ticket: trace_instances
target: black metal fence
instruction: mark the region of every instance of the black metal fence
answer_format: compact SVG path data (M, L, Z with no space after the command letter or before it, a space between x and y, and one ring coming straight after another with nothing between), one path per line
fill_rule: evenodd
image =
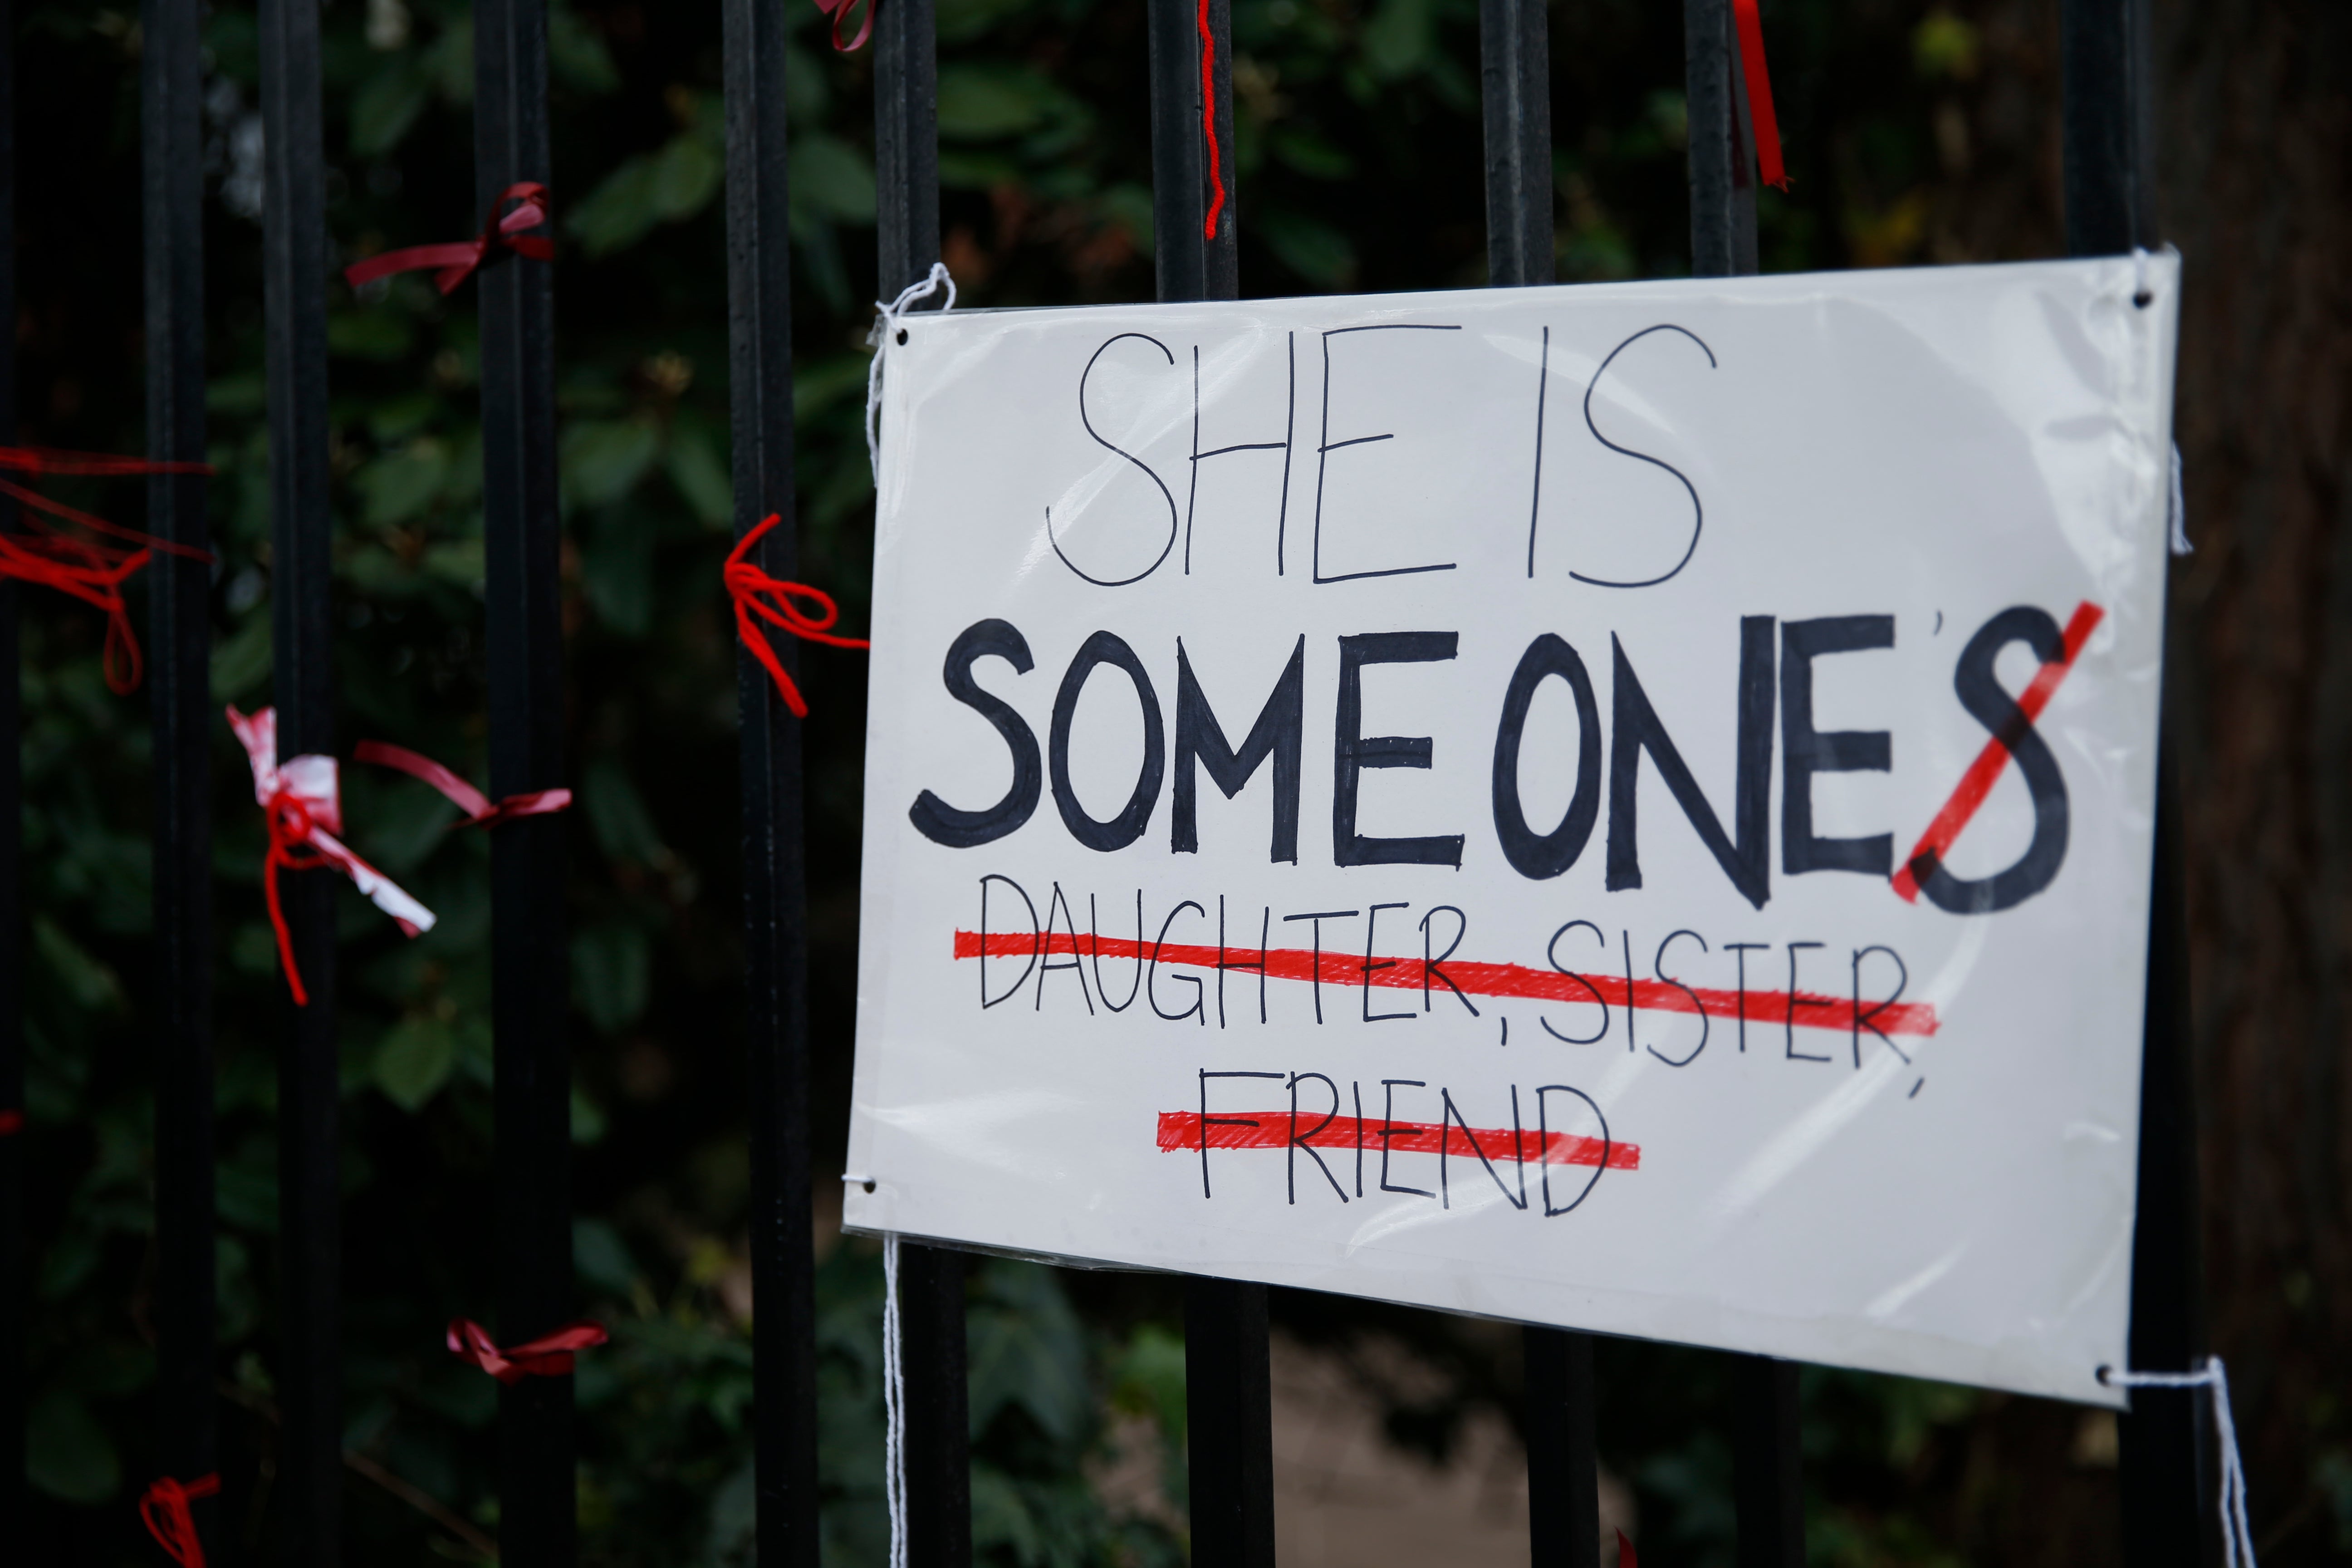
M801 727L750 654L739 659L746 902L760 1561L811 1568L819 1557L808 1010ZM207 576L201 562L159 555L150 583L155 781L158 1453L168 1475L191 1481L216 1465ZM280 754L332 753L325 183L316 0L259 0L267 177L264 236L275 662ZM546 265L497 250L479 272L492 796L560 786L562 694L551 284ZM338 1562L341 1473L336 1020L331 882L317 872L287 878L287 917L310 1005L288 1007L280 1049L282 1337L277 1353L281 1558L317 1568ZM499 1339L511 1344L553 1330L572 1308L562 837L553 824L523 816L494 829L493 936ZM795 571L784 42L788 0L724 0L727 215L736 533L781 513L755 558L779 579ZM199 0L142 0L142 89L149 458L193 462L204 450ZM2198 1347L2177 792L2168 749L2160 785L2130 1353L2137 1367L2184 1368ZM1159 298L1224 300L1240 297L1228 0L1148 0ZM1266 1296L1263 1286L1193 1278L1185 1289L1192 1557L1216 1568L1264 1568L1275 1562ZM2145 0L2064 0L2066 231L2074 254L2115 254L2153 240ZM1497 287L1551 281L1554 206L1545 0L1481 0L1489 277ZM961 1257L910 1246L902 1273L908 1377L910 1562L924 1568L971 1561ZM0 1532L25 1516L24 1221L19 755L0 752ZM886 295L923 276L940 253L932 0L880 0L875 34L879 278ZM1756 269L1755 165L1731 0L1685 0L1693 269L1715 277ZM1596 1568L1599 1555L1591 1336L1532 1326L1525 1331L1531 1537L1538 1568ZM1795 1568L1806 1555L1794 1364L1739 1356L1727 1405L1742 1568ZM487 211L517 182L548 180L547 16L541 0L476 0L476 195ZM2122 1428L2124 1542L2135 1566L2199 1562L2212 1538L2200 1425L2187 1391L2144 1391ZM575 1559L571 1382L535 1376L501 1387L499 1488L503 1560L521 1566ZM14 19L0 5L0 320L14 319ZM204 479L170 473L150 479L149 525L159 539L204 545ZM0 579L0 728L18 728L16 586ZM15 428L13 335L0 332L0 428ZM214 1500L195 1497L191 1519L207 1547L218 1542Z

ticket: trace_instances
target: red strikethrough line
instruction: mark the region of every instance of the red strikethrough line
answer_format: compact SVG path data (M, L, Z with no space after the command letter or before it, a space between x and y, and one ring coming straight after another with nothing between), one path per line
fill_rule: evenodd
M1386 1145L1393 1153L1439 1153L1441 1132L1447 1156L1582 1166L1606 1165L1610 1170L1639 1170L1640 1145L1561 1132L1518 1131L1518 1153L1512 1153L1513 1129L1465 1130L1460 1124L1391 1121L1336 1114L1326 1123L1318 1114L1301 1114L1297 1120L1300 1146L1380 1150L1386 1129ZM1290 1142L1293 1122L1286 1110L1210 1115L1206 1147L1213 1150L1284 1148ZM1163 1152L1201 1152L1203 1117L1198 1112L1162 1111L1158 1116L1158 1147Z
M1985 801L2012 755L1998 734L1987 742L1918 842L1892 878L1894 889L1906 901L1916 901L1920 889L1913 868L1925 855L1940 862ZM2105 614L2099 606L2086 601L2079 603L2063 630L2061 657L2042 664L2016 704L2028 724L2039 718Z
M1628 1005L1628 981L1596 970L1579 975L1507 963L1375 957L1368 974L1362 955L1325 950L1318 964L1312 950L1266 949L1262 955L1268 979L1413 990L1455 988L1470 995L1591 1004L1597 998L1614 1009ZM1653 980L1634 980L1630 987L1632 1005L1639 1011L1690 1013L1757 1024L1849 1031L1856 1026L1853 999L1818 993L1690 987ZM1259 949L1149 942L1059 932L1047 936L991 932L984 942L987 957L1026 959L1037 955L1142 961L1211 969L1223 967L1254 976L1257 971ZM1940 1025L1931 1003L1878 1003L1864 998L1861 1026L1889 1035L1932 1037ZM960 930L953 934L957 960L982 956L981 933Z

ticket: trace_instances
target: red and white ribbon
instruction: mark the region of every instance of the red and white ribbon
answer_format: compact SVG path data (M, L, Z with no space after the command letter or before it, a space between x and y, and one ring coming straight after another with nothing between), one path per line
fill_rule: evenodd
M609 1334L600 1324L585 1320L568 1324L539 1338L510 1347L499 1347L480 1324L461 1317L449 1322L446 1341L449 1352L503 1383L511 1385L526 1376L562 1376L574 1373L576 1352L608 1343Z
M467 816L457 826L478 826L487 827L520 816L547 814L564 809L572 803L572 792L562 787L510 795L494 805L484 794L439 763L403 747L374 741L363 741L354 749L356 761L394 768L426 783L458 806Z
M278 871L328 868L341 872L413 938L434 926L435 915L335 837L341 830L338 764L332 757L306 753L278 763L274 709L264 709L248 718L232 705L226 710L229 724L246 751L254 775L256 798L268 816L269 846L264 869L265 892L289 987L298 1005L307 1005L307 993L301 982L278 885Z

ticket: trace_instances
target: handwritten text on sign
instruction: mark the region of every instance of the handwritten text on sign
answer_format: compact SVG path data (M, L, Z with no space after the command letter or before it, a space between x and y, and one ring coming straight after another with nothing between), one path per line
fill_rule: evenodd
M1227 1275L2111 1402L2094 1374L2124 1351L2174 310L2169 262L2142 307L2129 263L914 319L886 366L849 1223L1035 1253Z

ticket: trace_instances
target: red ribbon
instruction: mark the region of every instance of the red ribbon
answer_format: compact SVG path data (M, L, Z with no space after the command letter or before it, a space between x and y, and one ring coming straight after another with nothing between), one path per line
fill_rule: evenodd
M140 548L130 550L63 533L32 516L26 519L39 532L0 533L0 576L33 583L68 594L103 612L109 620L101 663L108 687L119 695L136 689L142 676L142 659L121 591L122 584L158 551L210 563L214 556L203 550L154 538L53 500L24 486L0 479L0 492L39 513L47 513L94 532L130 541ZM194 462L161 462L116 456L33 447L0 447L0 469L24 473L101 477L213 472L209 465Z
M264 709L249 718L232 706L226 710L229 724L246 751L255 781L256 800L265 811L269 844L264 864L265 895L289 988L297 1005L307 1006L308 997L295 957L290 929L283 912L278 879L279 871L327 868L340 871L413 938L434 925L436 916L335 837L342 830L337 767L333 758L309 753L277 763L275 709Z
M12 1136L21 1131L26 1123L25 1112L19 1109L0 1110L0 1137Z
M1784 167L1765 55L1758 0L1733 0L1752 127L1755 134L1759 175L1763 184L1786 191L1790 182Z
M806 584L777 579L747 557L759 540L781 522L780 514L772 514L742 537L727 558L722 577L733 600L740 637L772 677L789 710L797 718L805 718L808 709L795 683L788 676L759 623L763 621L804 640L849 648L868 648L869 641L830 633L838 617L838 607L829 595ZM800 609L803 601L814 607L814 616Z
M584 1320L569 1324L539 1338L510 1348L496 1346L482 1325L460 1317L448 1323L446 1342L449 1352L509 1386L526 1376L567 1376L574 1371L576 1352L607 1343L609 1336L602 1325Z
M1638 1559L1634 1546L1621 1529L1616 1531L1620 1550L1616 1568L1638 1568Z
M857 4L857 0L815 0L818 9L831 19L832 43L837 52L851 53L862 47L869 37L874 21L874 9L880 0L866 0L863 21L856 36L845 44L842 41L841 29L847 17Z
M1198 0L1197 27L1201 44L1201 65L1204 136L1213 193L1204 221L1204 240L1215 240L1220 214L1227 197L1221 172L1220 149L1215 122L1216 103L1213 79L1214 38L1211 25L1210 0Z
M355 749L355 760L397 769L430 784L467 815L456 826L478 826L488 827L516 817L551 813L567 808L572 798L569 789L556 788L510 795L494 805L480 792L440 763L405 748L373 741L362 741Z
M190 1507L191 1500L216 1495L221 1489L218 1474L207 1474L185 1484L169 1475L154 1480L142 1495L137 1507L141 1520L165 1553L183 1568L205 1568L205 1558Z
M470 240L409 247L355 262L344 269L347 281L353 289L382 278L408 270L437 269L434 281L441 293L448 295L484 263L493 247L502 247L528 258L550 262L555 254L552 237L518 232L548 222L551 201L544 184L522 182L509 185L494 202L479 236ZM519 205L501 214L510 201Z

